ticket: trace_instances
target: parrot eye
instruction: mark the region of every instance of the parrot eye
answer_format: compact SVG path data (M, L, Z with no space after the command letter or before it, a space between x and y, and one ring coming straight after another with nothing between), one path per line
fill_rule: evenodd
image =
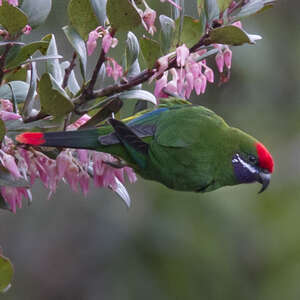
M248 158L249 162L253 164L257 164L258 160L257 159L254 155L249 155Z

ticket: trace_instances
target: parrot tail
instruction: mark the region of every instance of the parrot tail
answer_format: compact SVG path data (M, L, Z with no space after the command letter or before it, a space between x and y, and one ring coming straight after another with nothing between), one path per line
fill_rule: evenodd
M43 132L26 132L18 135L15 139L20 143L35 146L58 147L70 148L91 149L96 149L99 145L98 138L101 134L99 129L88 129L90 130L69 131L41 133Z

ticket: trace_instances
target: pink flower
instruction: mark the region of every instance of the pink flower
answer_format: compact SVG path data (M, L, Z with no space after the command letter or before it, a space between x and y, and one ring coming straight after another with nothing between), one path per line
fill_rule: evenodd
M18 6L18 0L7 0L8 3L13 6ZM2 6L2 0L0 0L0 6Z
M12 174L15 179L16 177L16 179L21 177L21 175L19 171L19 169L15 161L15 158L12 156L8 154L1 150L0 151L0 155L1 155L0 159L3 166Z
M91 118L88 114L85 114L83 115L73 123L68 126L67 129L68 130L75 130L82 126L84 124Z
M30 25L28 23L22 30L22 32L26 35L30 34L30 33L32 29Z
M13 106L10 100L6 99L0 99L1 106L1 110L4 110L9 112L13 112Z
M188 99L189 98L194 87L194 77L192 73L190 72L188 72L185 77L186 82L185 83L184 88L185 86L185 97Z
M226 47L226 48L223 54L224 56L224 61L227 68L227 69L231 69L232 55L232 51L228 48L230 47Z
M205 68L204 74L206 77L208 82L213 83L214 81L214 74L213 70L209 67L205 65L204 64Z
M237 27L241 29L242 29L242 25L241 21L237 21L233 23L232 24L232 25Z
M110 48L115 48L118 43L118 41L115 37L114 39L108 31L104 36L102 40L102 48L105 54L109 51Z
M89 56L92 55L97 46L97 42L98 38L102 35L97 31L101 28L103 27L99 26L94 30L89 33L88 40L86 44L87 46L87 52Z
M223 73L224 65L224 56L222 52L218 52L215 58L216 63L219 71L221 73Z
M79 178L79 184L81 188L82 192L85 195L83 196L87 196L89 189L89 182L90 176L86 173L88 172L83 171L81 173L80 171Z
M176 48L177 62L178 67L183 67L185 64L186 60L189 56L189 50L184 43L182 46Z
M167 83L166 87L162 88L165 89L163 90L172 94L177 94L178 92L177 84L178 78L177 72L175 68L171 68L173 69L170 69L170 71L172 75L172 80Z
M1 194L5 201L9 206L11 211L14 213L16 213L16 209L17 207L20 208L22 207L22 197L27 195L28 198L28 194L24 191L24 188L18 188L10 186L4 186L0 188Z
M169 96L163 92L163 87L164 89L167 85L167 76L168 72L164 72L163 76L160 79L156 80L154 92L155 97L158 99L161 98L165 98Z
M135 183L137 181L137 177L135 173L132 168L128 167L124 167L124 170L127 176L130 183Z
M145 27L148 32L152 35L156 32L156 27L154 25L156 17L156 11L153 10L149 7L147 7L145 11L143 13L142 18L146 26Z
M2 110L1 112L0 110L0 119L4 121L10 120L14 120L21 119L21 116L20 115L15 113Z
M118 80L118 78L123 76L123 70L121 66L112 58L108 57L107 59L106 66L106 71L108 76L111 77L116 81Z

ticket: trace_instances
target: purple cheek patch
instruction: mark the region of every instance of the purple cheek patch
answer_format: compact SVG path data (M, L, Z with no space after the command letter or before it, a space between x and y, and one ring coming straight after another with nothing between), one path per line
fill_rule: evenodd
M257 180L257 171L250 165L242 160L238 154L234 154L232 159L232 163L234 170L235 175L239 183L251 183Z

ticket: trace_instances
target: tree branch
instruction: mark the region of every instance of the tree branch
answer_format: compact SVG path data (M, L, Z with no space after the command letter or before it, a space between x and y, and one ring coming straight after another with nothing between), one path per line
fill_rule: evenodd
M74 51L71 63L70 62L69 68L68 66L65 70L65 73L62 85L63 90L64 89L66 88L68 83L69 77L72 71L76 65L75 61L77 57L77 53Z

